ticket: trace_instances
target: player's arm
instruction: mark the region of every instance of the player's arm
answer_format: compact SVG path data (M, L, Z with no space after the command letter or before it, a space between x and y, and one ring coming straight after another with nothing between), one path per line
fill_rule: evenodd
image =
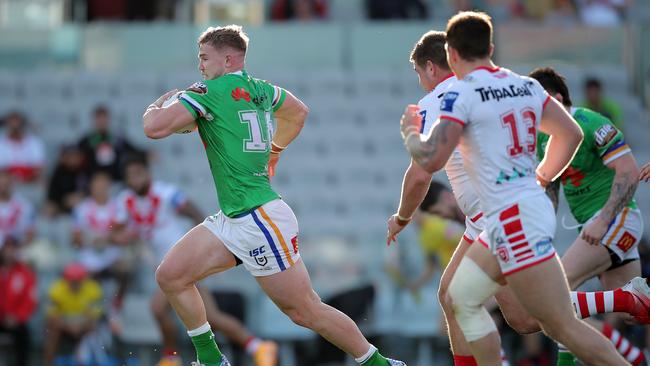
M276 122L276 129L272 139L271 152L269 160L269 175L273 176L275 171L275 167L278 161L280 153L298 136L302 129L309 113L309 109L302 101L286 90L280 90L284 95L280 106L275 110L274 115Z
M600 216L607 221L607 223L611 222L632 199L636 191L638 184L639 170L635 158L631 152L622 156L607 164L607 167L615 171L615 175L609 198L607 202L601 211Z
M459 141L463 130L463 125L452 119L442 116L435 122L429 134L426 138L422 139L419 132L422 121L422 117L418 112L418 107L414 105L408 105L401 121L401 130L405 145L413 160L427 172L433 173L443 168Z
M611 130L615 137L610 141L603 141L602 134L598 134L601 140L595 140L594 147L602 158L605 165L616 172L612 184L609 197L607 201L596 218L581 230L581 238L593 245L598 245L607 231L610 224L621 211L630 201L633 197L639 182L639 171L634 157L629 147L624 141L622 133L609 124L605 124L599 128L599 131Z
M578 149L584 137L584 135L577 123L568 113L560 103L553 98L549 97L543 111L542 118L540 125L540 130L550 136L543 159L537 169L538 180L542 186L546 186L560 176L568 166Z
M392 215L389 219L388 224L388 229L387 244L396 240L397 235L411 220L416 210L426 195L432 178L432 173L427 172L414 161L412 160L404 175L399 206L396 214Z
M164 94L151 104L146 110L143 116L143 126L145 135L150 138L155 139L159 139L167 137L195 120L194 116L187 109L187 108L177 101L165 108L162 107L163 102L178 91L174 89Z

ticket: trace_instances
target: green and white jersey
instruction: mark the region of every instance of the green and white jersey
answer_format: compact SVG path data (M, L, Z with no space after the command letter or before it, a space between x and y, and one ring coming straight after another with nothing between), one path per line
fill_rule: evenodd
M612 184L615 176L615 171L605 166L616 159L631 152L630 148L625 142L623 134L605 117L595 112L585 108L572 108L571 113L584 133L584 139L578 151L570 164L561 177L561 181L568 204L573 215L578 222L582 224L589 220L596 212L603 208L609 198ZM544 155L549 136L540 132L538 136L538 145L537 152L540 162ZM626 205L631 208L636 208L636 203L633 199Z
M271 142L273 134L273 113L283 104L286 94L284 90L265 81L253 78L243 71L223 75L215 79L195 83L180 95L179 100L195 118L201 138L206 150L209 163L217 191L218 202L224 214L231 217L250 210L280 197L271 187L267 170Z

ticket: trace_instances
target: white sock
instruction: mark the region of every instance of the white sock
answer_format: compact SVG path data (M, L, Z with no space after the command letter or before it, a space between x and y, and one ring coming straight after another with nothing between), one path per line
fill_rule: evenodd
M355 358L355 361L360 364L361 364L367 361L377 350L377 348L371 344L369 350L363 355L358 358Z
M190 337L194 337L208 332L209 331L211 331L211 328L208 322L197 328L192 330L188 330L187 333Z

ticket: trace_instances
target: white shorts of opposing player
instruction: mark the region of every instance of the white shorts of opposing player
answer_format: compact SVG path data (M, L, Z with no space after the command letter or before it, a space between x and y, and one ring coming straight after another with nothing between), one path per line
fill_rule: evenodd
M608 250L616 254L618 258L618 263L636 260L640 258L638 249L638 245L643 234L644 227L643 222L643 218L640 210L627 207L621 211L609 225L608 229L601 242ZM582 226L585 227L599 215L601 211L598 211Z
M281 198L267 203L238 218L231 218L220 212L205 219L202 224L223 242L226 247L244 266L253 276L268 276L286 270L299 260L300 256L298 249L298 222L291 208Z

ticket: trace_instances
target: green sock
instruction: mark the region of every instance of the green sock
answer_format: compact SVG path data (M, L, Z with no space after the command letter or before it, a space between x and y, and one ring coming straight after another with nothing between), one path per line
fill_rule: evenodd
M364 362L360 364L363 366L385 366L389 365L389 364L386 358L380 354L378 350L375 350L375 351L370 358L369 358Z
M209 328L206 332L190 337L196 351L198 362L207 366L219 366L223 356L218 347L214 339L214 334Z
M575 366L576 364L574 355L572 354L568 351L563 350L559 350L558 353L556 366Z

